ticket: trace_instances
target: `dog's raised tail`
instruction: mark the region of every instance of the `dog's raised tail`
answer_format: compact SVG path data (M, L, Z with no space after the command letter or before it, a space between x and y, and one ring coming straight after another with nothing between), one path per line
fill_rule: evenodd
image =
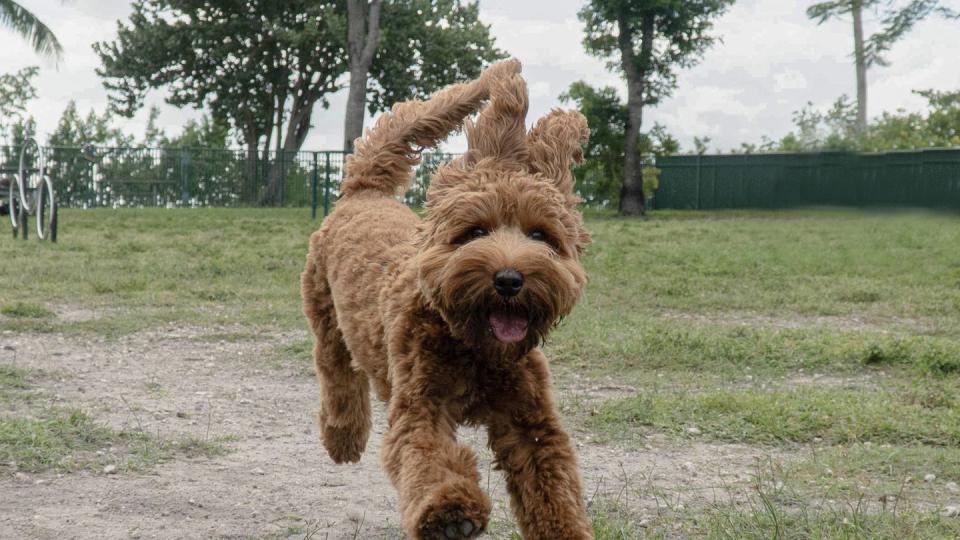
M396 196L408 188L413 177L412 170L420 161L422 149L435 146L450 133L460 128L465 118L476 111L489 96L491 83L497 78L508 77L520 71L520 63L513 59L489 66L476 80L451 86L435 94L427 101L414 100L396 104L389 113L383 114L365 136L356 140L353 154L346 157L345 179L341 187L342 196L371 191L380 192L386 196Z

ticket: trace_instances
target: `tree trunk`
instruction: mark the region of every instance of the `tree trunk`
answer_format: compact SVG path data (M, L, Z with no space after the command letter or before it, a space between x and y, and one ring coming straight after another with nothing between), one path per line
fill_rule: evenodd
M347 0L348 24L348 55L350 71L350 82L347 100L344 128L344 153L352 152L354 140L362 135L368 74L377 46L379 34L379 24L381 0L372 0L368 5L366 0Z
M303 144L311 126L310 122L313 108L319 96L317 91L313 87L306 90L300 90L293 102L285 133L282 138L283 144L278 144L281 139L279 132L277 136L277 147L275 151L275 158L271 164L268 175L269 179L267 189L261 198L260 203L266 205L282 203L279 199L281 182L285 180L284 172L290 171L293 161Z
M651 62L655 24L654 14L643 14L641 25L641 47L639 60L634 54L633 33L628 21L622 16L618 21L619 30L618 43L621 53L622 67L627 79L628 95L627 103L628 111L628 119L624 142L625 159L624 164L624 176L620 194L619 214L629 216L645 215L645 199L642 176L642 158L638 151L638 144L642 123L645 83Z
M852 6L853 23L854 27L855 53L857 88L857 129L862 134L866 133L867 125L867 67L865 57L864 39L862 17L862 2L859 0L854 0Z
M276 136L273 160L269 160L270 143L272 132L269 134L264 149L265 158L264 162L270 164L267 178L267 182L264 191L261 195L259 203L263 206L270 206L279 203L280 182L283 180L280 167L281 161L282 138L281 131L284 121L284 110L286 99L286 93L276 96L276 101L275 118L273 123L276 130Z

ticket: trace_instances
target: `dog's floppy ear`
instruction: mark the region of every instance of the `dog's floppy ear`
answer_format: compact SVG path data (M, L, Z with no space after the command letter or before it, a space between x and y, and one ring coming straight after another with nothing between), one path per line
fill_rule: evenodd
M511 60L497 65L485 72L484 77L489 83L490 102L483 108L475 122L469 120L465 121L465 132L469 148L463 158L463 164L469 168L475 166L481 161L489 159L496 163L497 168L525 170L527 161L525 119L528 108L527 86L520 74L521 65L517 60Z
M540 173L548 178L553 179L558 190L568 197L568 204L573 207L580 199L574 195L574 179L571 169L572 165L583 163L582 144L586 142L590 133L586 118L580 112L555 109L538 121L526 137L526 147L529 154L528 162L530 171Z

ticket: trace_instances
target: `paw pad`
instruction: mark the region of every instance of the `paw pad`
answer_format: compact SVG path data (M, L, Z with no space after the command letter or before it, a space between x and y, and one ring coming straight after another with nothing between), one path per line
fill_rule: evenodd
M456 540L471 538L474 532L479 533L479 528L470 519L465 519L458 522L449 522L444 528L444 534L447 539Z

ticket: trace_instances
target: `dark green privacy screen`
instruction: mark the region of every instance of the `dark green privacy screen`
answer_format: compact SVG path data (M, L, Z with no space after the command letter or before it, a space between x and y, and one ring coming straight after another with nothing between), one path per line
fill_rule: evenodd
M667 209L775 208L819 205L860 206L901 206L939 208L960 208L960 149L928 149L930 150L863 154L840 152L785 154L716 155L659 157L657 165L662 171L652 206Z

